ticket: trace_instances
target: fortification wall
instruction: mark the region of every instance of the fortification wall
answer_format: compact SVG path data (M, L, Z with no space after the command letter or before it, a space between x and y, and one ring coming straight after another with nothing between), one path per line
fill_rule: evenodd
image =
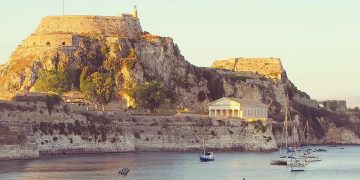
M79 44L79 39L78 35L68 34L33 34L35 35L31 35L24 40L21 45L21 46L25 47L36 46L78 46Z
M330 110L337 111L346 111L347 107L346 102L346 100L327 100L325 101L321 101L321 102L324 106L326 108Z
M130 38L134 38L139 36L142 32L141 26L138 18L135 18L129 15L124 15L120 16L48 16L43 18L40 24L36 30L35 34L41 34L66 33L86 35L92 35L115 36L121 36Z
M277 147L271 131L271 125L248 123L240 119L216 118L199 115L159 116L134 115L124 112L108 112L88 111L79 109L70 104L65 103L61 103L53 107L50 115L47 106L43 99L35 99L27 97L24 99L20 99L16 102L0 101L0 119L7 122L3 125L7 127L13 122L19 122L29 125L26 143L35 142L36 146L28 146L24 147L17 143L6 143L0 144L0 152L2 155L2 159L13 159L22 158L15 155L23 151L23 158L37 153L52 154L75 153L92 153L115 152L142 151L180 151L199 150L202 146L202 139L205 137L208 143L207 147L211 149L228 150L246 150L250 151L271 150ZM1 132L0 137L7 138L5 134ZM204 130L203 125L209 126ZM264 125L265 129L258 128ZM13 151L7 152L12 147Z
M285 72L282 66L281 61L279 58L230 58L232 59L222 60L215 60L211 67L213 68L226 69L239 72L249 72L261 74L261 75L275 79L281 79L282 74Z
M17 121L4 121L4 117L0 116L0 160L23 159L33 159L39 157L39 153L30 124L25 123Z

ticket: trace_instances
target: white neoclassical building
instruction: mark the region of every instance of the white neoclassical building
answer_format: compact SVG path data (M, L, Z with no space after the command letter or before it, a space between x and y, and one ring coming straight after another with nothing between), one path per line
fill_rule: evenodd
M267 120L268 116L268 106L258 101L250 99L231 98L227 97L224 97L209 103L209 116L222 117L233 117L242 118L246 120L247 121L253 121L260 120L264 121Z

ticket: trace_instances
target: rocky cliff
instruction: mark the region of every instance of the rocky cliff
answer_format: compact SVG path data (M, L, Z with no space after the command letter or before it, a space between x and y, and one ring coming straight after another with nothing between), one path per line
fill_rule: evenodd
M19 98L15 101L1 101L0 114L1 119L0 124L1 131L0 142L0 159L12 159L38 157L39 153L44 154L86 153L142 151L182 151L201 150L204 139L207 149L218 150L256 151L271 150L276 149L276 143L271 131L271 124L258 122L248 123L239 119L215 118L199 115L155 116L134 115L129 112L113 112L87 111L85 107L62 102L57 103L52 106L47 101L46 97L35 96ZM18 128L26 125L27 129Z
M62 18L56 17L49 17L39 26L38 30L20 45L12 55L5 66L0 67L0 90L13 92L18 91L34 91L33 85L38 78L41 69L56 70L60 68L71 69L77 71L87 68L92 72L103 71L105 66L115 72L117 96L120 99L125 99L128 106L133 103L129 95L122 89L130 89L140 83L146 81L155 80L162 81L170 91L168 98L170 103L169 107L174 108L184 106L196 112L206 112L208 103L224 96L240 98L249 98L261 101L270 106L269 115L274 121L273 133L277 136L282 131L281 123L284 118L284 103L287 95L290 100L291 119L295 115L300 115L294 134L298 134L296 139L302 140L304 124L309 121L311 127L309 131L312 138L312 143L358 143L359 137L359 125L359 114L354 112L341 112L320 108L317 101L313 100L305 93L297 89L295 85L288 79L279 59L274 58L260 59L237 58L229 61L214 62L214 68L202 68L191 65L181 54L179 47L168 37L162 37L154 35L142 30L137 18L128 17L121 21L128 22L125 26L113 25L118 22L117 18L99 17L72 17L71 21L65 21L61 24L55 23L56 29L51 22ZM85 27L97 27L95 22L105 23L107 28L99 27L89 32L78 26L77 22L82 22ZM346 132L343 138L332 135L338 132ZM134 56L129 57L132 51L136 52ZM74 84L75 91L78 85ZM61 33L57 30L63 29ZM260 62L261 66L257 66Z

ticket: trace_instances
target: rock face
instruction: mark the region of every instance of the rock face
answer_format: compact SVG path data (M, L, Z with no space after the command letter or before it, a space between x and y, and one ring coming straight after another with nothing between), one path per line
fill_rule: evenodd
M157 116L148 116L134 115L124 112L109 112L87 111L85 107L80 107L72 104L62 103L55 105L51 111L46 103L40 98L36 98L37 100L26 99L18 100L15 102L1 102L0 114L1 118L0 124L2 129L0 149L1 159L12 159L32 157L37 157L39 153L44 154L85 153L119 152L138 151L178 151L201 150L204 138L207 149L220 150L234 150L253 151L272 150L276 148L276 143L271 131L271 124L264 124L260 122L252 123L248 123L240 119L221 119L211 118L207 116L199 115ZM27 124L29 128L16 132L8 130L12 123ZM13 135L20 132L23 133L20 140ZM25 144L30 144L33 146L22 146Z

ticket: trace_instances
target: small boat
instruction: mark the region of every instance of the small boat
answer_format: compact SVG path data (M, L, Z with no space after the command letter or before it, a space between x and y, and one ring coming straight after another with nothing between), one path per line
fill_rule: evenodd
M305 169L305 167L307 163L303 161L305 160L303 159L293 158L289 160L291 161L287 163L289 164L288 165L290 166L292 172L299 171L304 171Z
M278 158L280 159L271 160L270 165L277 165L284 166L282 165L286 166L287 165L287 161L286 158Z
M203 135L203 139L202 148L203 150L199 157L200 158L200 162L214 161L215 159L214 153L212 152L210 152L206 151L205 144L205 135ZM204 127L204 133L205 131L205 125Z
M317 152L326 152L328 150L324 149L317 149Z
M200 155L200 160L201 162L214 161L215 159L214 154L213 152L209 152L203 151Z

